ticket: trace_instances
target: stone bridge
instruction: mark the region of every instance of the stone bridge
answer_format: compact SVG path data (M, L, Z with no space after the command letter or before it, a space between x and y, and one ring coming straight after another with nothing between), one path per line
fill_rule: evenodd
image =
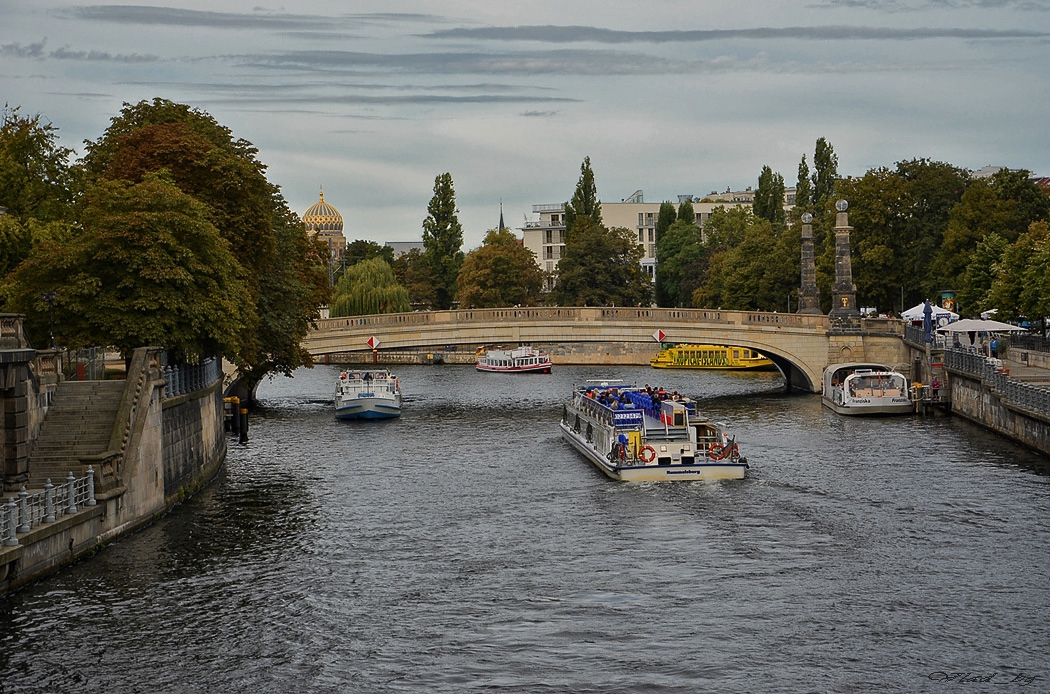
M901 338L901 322L893 319L862 319L843 329L837 329L827 315L797 314L700 309L541 307L419 312L319 319L302 344L320 361L358 360L374 351L377 360L384 361L384 353L460 350L471 355L477 346L530 344L549 352L555 364L646 364L657 351L660 343L700 343L752 348L771 358L785 376L787 388L819 393L821 375L827 364L848 361L873 361L908 371L908 354Z

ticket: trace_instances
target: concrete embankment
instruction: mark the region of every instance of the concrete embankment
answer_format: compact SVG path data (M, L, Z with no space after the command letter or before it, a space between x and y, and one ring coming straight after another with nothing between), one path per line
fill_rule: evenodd
M47 441L70 442L51 446L45 464L43 454L5 463L5 489L9 499L0 509L0 593L15 589L148 524L211 480L221 468L226 452L222 374L217 364L208 364L178 373L160 366L161 349L143 348L134 352L123 388L117 387L115 413L108 423L108 436L99 437L90 430L100 424L91 416L92 402L68 408L58 407L64 391L60 386L53 391L37 435L28 442L45 450ZM32 469L46 464L71 471L68 480L56 479L54 489ZM84 441L102 441L94 449L81 446ZM70 493L62 496L68 483Z

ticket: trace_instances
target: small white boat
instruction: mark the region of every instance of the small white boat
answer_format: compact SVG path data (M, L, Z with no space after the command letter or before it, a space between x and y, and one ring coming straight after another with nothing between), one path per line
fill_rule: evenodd
M867 363L841 363L829 365L823 373L822 400L823 404L839 414L848 415L879 415L908 414L913 412L914 406L909 396L909 385L906 377L884 365Z
M520 346L512 350L494 349L478 349L476 367L477 371L508 373L551 373L552 365L549 355L543 354L529 346Z
M676 395L602 382L598 384L574 388L571 400L564 406L560 426L564 438L605 474L614 480L635 482L727 479L742 479L748 466L746 458L741 457L735 439L728 436L724 426L697 416L694 401Z
M341 420L358 419L381 419L399 417L401 413L402 396L397 377L385 370L345 370L340 376L334 395L336 418Z

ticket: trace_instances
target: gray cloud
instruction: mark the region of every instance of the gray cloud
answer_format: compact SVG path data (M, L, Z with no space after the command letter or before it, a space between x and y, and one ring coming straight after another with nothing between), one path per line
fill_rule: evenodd
M191 10L169 7L157 7L134 5L91 5L72 7L55 11L55 15L74 19L127 24L221 28L226 29L331 30L334 24L355 25L362 22L381 23L396 23L409 21L430 22L445 22L444 18L433 15L402 13L362 13L331 17L314 15L279 13L238 13Z
M0 44L0 55L27 58L38 58L44 55L46 40L38 43L27 44L25 45L17 43L4 44Z
M1025 11L1049 11L1050 6L1039 0L824 0L823 2L815 3L811 7L820 8L836 8L854 9L859 8L887 12L906 12L927 10L968 9L1016 10Z
M113 54L103 51L74 51L67 48L61 48L49 53L49 57L57 59L67 60L100 61L131 63L149 63L161 61L161 57L145 54Z
M458 95L413 94L415 95L388 95L384 96L366 95L306 95L298 97L282 97L279 101L284 104L297 103L310 103L334 105L352 105L359 104L376 105L473 104L555 103L578 102L578 99L563 97L545 97L521 95ZM233 97L224 101L235 103L266 102L272 100L273 96L257 94Z
M1049 36L1046 32L1031 31L954 28L924 28L904 29L856 26L807 26L778 28L768 27L740 29L650 31L622 31L586 26L518 26L512 27L458 28L431 32L420 36L435 39L473 39L507 41L530 41L552 43L596 42L609 44L696 42L739 39L855 40L859 39L880 40L910 40L948 38L971 39L1038 38Z

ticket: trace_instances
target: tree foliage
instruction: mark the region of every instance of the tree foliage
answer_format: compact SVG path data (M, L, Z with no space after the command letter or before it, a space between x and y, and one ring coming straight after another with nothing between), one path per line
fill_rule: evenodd
M391 266L382 257L374 257L359 262L349 267L335 287L333 299L330 308L330 315L334 317L403 312L410 311L409 294L406 288L398 284Z
M796 187L795 210L799 215L812 209L813 197L809 166L808 165L805 154L803 155L798 168L798 173Z
M655 238L658 247L663 234L677 219L677 213L673 204L668 201L663 201L659 209L657 223L655 229Z
M451 308L456 292L456 281L465 256L461 249L463 237L462 228L458 219L453 181L450 173L445 173L435 177L434 194L428 206L428 215L423 224L423 235L424 255L429 266L434 295L434 308L442 310Z
M695 225L696 223L696 218L694 209L691 200L685 198L679 205L676 216L676 220Z
M627 229L619 228L610 230L593 222L590 218L579 217L575 231L566 244L565 255L559 262L557 283L548 300L561 306L595 306L614 305L625 306L648 305L652 299L648 278L640 267L641 253L635 241L635 233Z
M31 117L21 116L20 109L4 106L0 127L0 207L5 207L8 213L24 225L28 219L50 222L69 219L78 183L78 176L70 161L73 151L58 145L58 129L39 114Z
M688 272L697 270L697 263L705 256L699 228L692 222L678 220L667 230L658 246L658 262L656 270L656 287L657 305L663 307L687 307L691 305L692 291L683 289L683 284L687 284Z
M578 222L583 223L581 218L586 217L595 225L602 227L601 204L597 194L595 178L588 155L581 165L581 173L572 200L565 204L566 242L570 238L574 228Z
M408 290L410 305L416 309L423 309L433 307L436 301L430 268L425 257L420 249L415 248L395 258L392 267L398 282Z
M763 166L754 195L753 208L754 213L758 218L767 220L773 224L783 226L785 219L784 203L785 187L783 176L774 172L768 166Z
M543 282L543 274L536 262L534 254L518 242L517 238L508 228L489 230L482 246L467 254L458 278L458 303L461 308L473 307L482 308L539 304Z
M838 177L838 159L832 146L823 136L816 141L814 156L814 171L812 175L813 191L813 208L816 214L821 214L828 210L829 203L835 195L835 184Z
M125 357L142 345L163 345L177 358L191 360L214 355L237 359L241 334L258 326L238 263L210 219L208 208L180 190L168 177L150 174L140 184L123 181L103 182L86 190L80 217L83 229L66 241L45 241L34 247L29 258L8 278L9 305L27 314L27 326L44 335L47 313L40 297L43 291L55 291L55 337L70 347L104 344L117 347Z

